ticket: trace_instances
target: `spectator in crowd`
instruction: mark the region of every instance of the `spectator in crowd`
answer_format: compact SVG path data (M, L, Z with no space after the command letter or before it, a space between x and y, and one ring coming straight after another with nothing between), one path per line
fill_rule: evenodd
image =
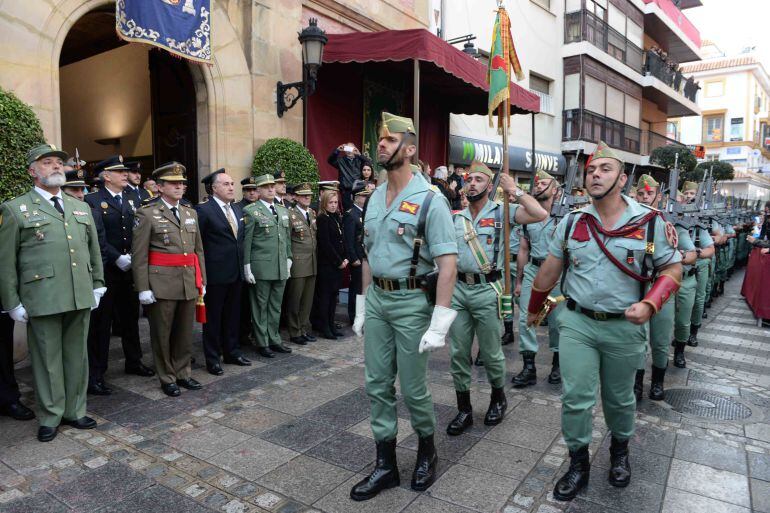
M431 174L431 168L429 164L421 160L418 160L418 166L422 174L426 181L430 184L432 179Z
M351 191L355 180L360 179L362 166L367 161L361 154L358 148L351 142L347 142L334 149L328 159L327 162L338 170L338 178L343 210L349 209L352 204L352 198Z
M447 181L451 190L455 191L455 197L450 202L451 210L460 210L463 208L460 204L461 198L461 194L464 184L463 174L465 170L462 166L458 166L448 165L449 175Z
M435 169L431 183L439 189L441 193L445 196L451 205L453 201L457 196L456 183L452 182L451 184L447 181L448 177L448 170L446 166L440 166Z
M368 189L373 191L377 184L377 180L373 170L373 167L370 161L365 161L362 166L361 171L361 180L365 182Z
M319 213L317 219L318 276L316 285L315 328L322 338L335 339L343 335L336 328L334 319L338 293L342 279L342 270L346 268L349 262L345 255L341 218L339 212L339 206L338 193L334 191L322 191L319 205Z
M151 199L152 198L158 195L158 188L157 184L154 180L150 179L149 179L144 182L143 187L148 193Z
M371 192L364 180L355 182L353 190L354 204L343 216L343 228L346 257L350 263L350 280L348 298L348 314L351 325L354 321L356 304L356 297L362 293L362 265L365 259L365 253L363 243L363 208Z

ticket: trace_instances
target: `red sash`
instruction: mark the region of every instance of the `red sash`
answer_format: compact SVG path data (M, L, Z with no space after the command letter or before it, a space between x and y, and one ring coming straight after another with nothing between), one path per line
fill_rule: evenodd
M196 303L196 321L202 323L206 323L206 315L205 304L203 300L203 291L202 274L197 254L193 253L187 254L174 254L149 251L148 265L170 267L194 267L195 271L195 283L198 290L198 299Z

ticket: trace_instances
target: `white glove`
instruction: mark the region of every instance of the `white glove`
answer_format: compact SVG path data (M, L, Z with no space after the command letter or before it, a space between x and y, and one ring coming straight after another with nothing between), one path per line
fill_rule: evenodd
M17 322L28 323L28 315L26 310L21 303L13 309L7 312L12 319Z
M202 296L204 296L206 295L206 286L204 285L202 285L202 292L201 290Z
M252 285L256 283L254 276L251 271L251 267L250 264L245 264L244 267L244 277L246 282Z
M292 259L287 259L287 273L290 275L291 270L293 262Z
M107 289L106 287L99 287L101 288L93 289L93 293L95 302L95 306L90 309L93 310L99 307L100 301L104 294L106 293Z
M426 351L430 351L444 346L447 333L457 315L457 312L448 308L436 305L434 308L429 328L422 337L419 346L419 353Z
M125 254L121 255L116 259L115 264L120 270L126 272L131 268L131 255Z
M352 328L357 337L361 338L363 335L363 331L365 316L365 303L366 295L356 295L356 308L354 320Z
M139 302L143 305L148 305L156 302L156 298L151 290L146 290L148 291L143 291L139 292Z

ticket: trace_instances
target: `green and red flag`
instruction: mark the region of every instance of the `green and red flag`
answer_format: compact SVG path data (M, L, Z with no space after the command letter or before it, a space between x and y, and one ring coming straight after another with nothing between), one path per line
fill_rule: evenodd
M501 106L510 96L511 67L517 80L522 80L524 76L515 48L511 34L510 20L504 7L500 6L497 11L493 32L492 43L489 60L487 76L489 87L488 112L491 127L493 125L493 114L497 108L498 114L498 128L502 130L502 117L505 109ZM507 120L509 121L510 113L506 112Z

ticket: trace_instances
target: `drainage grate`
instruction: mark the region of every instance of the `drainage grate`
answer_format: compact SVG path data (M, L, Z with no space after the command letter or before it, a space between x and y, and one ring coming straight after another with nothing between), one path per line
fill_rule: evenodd
M750 417L752 413L751 409L728 396L705 390L689 389L667 389L665 395L666 401L675 411L686 414L720 420L742 420Z

